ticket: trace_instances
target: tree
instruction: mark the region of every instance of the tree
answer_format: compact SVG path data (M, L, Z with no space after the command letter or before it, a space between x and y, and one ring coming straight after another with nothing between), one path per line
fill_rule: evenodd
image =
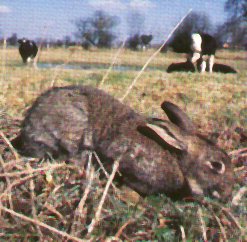
M128 38L126 44L127 42L126 46L131 49L133 50L137 50L139 45L141 44L141 42L139 34L136 34Z
M232 48L239 47L245 47L247 43L246 41L247 35L247 30L245 25L242 21L236 20L235 21L231 20L232 21L228 21L223 24L222 24L217 27L215 37L220 46L221 46L225 43L228 43Z
M247 10L247 1L245 0L227 0L225 4L225 11L228 12L228 19L224 25L222 26L231 42L232 46L237 47L243 46L246 45L247 29L246 30Z
M140 36L139 34L136 34L132 36L127 39L127 42L126 46L131 49L134 50L138 50L139 47L142 47L144 49L149 45L153 37L152 35L144 35L144 34Z
M94 17L84 19L80 19L75 22L77 29L76 37L81 39L83 45L88 46L88 44L90 44L99 47L99 48L106 47L108 48L111 47L113 42L116 37L113 33L113 28L119 24L119 18L115 16L111 16L106 13L102 11L96 11L93 16Z
M72 43L70 36L66 35L64 38L64 43L65 47L69 47Z
M139 35L142 30L144 26L145 18L140 12L136 11L131 11L128 15L127 17L128 29L129 27L128 32L130 36L133 36L137 34Z
M230 19L234 19L241 18L242 20L246 20L247 18L247 1L245 0L227 0L224 7L226 12L228 12L228 18Z
M211 22L209 18L206 14L202 14L195 12L189 15L175 32L170 42L169 41L169 46L172 47L175 52L182 53L188 53L190 50L190 37L193 32L198 32L200 33L205 32L209 32L211 28ZM168 47L166 46L165 46L162 51L164 51Z
M225 10L228 14L228 18L226 22L218 27L216 32L216 36L219 42L223 43L224 42L228 42L230 43L232 47L241 47L246 46L247 42L246 43L247 31L246 25L247 17L247 1L245 0L227 0L225 4Z
M63 40L59 39L58 38L54 44L56 47L62 47L64 43Z
M18 34L14 33L10 36L12 37L7 38L7 40L8 44L13 46L17 45L18 37L17 39L17 35Z

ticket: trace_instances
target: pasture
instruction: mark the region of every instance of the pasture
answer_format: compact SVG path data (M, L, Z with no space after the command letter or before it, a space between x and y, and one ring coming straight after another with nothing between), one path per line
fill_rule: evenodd
M238 201L234 203L222 204L208 198L201 200L190 198L185 201L172 201L164 196L155 196L143 198L125 188L116 191L112 186L104 200L103 209L99 205L107 181L99 179L98 171L95 171L93 178L80 168L58 163L54 160L37 162L34 158L28 162L17 154L9 147L10 151L5 155L1 155L0 203L9 207L11 211L1 211L0 239L13 241L18 240L31 241L47 239L47 241L65 239L72 241L80 241L84 239L94 241L118 240L135 241L226 241L244 241L246 237L247 204L246 191L246 156L247 134L246 78L247 74L246 51L218 50L216 54L215 62L229 65L238 70L237 74L201 73L167 73L166 69L171 63L185 61L185 55L171 52L159 53L142 73L130 93L123 101L137 111L148 116L166 117L159 105L165 100L175 103L185 111L199 128L202 133L209 136L230 154L235 168L237 182L232 196ZM1 46L0 97L0 146L1 153L18 131L25 112L37 96L52 86L62 86L74 84L83 84L97 86L119 99L123 96L143 66L155 50L139 51L122 50L116 58L117 49L98 49L86 51L78 47L50 49L42 49L37 63L51 63L53 68L35 68L23 65L17 49ZM79 69L67 69L66 65L82 64L111 66L115 58L114 66L133 66L133 70L118 71L105 68ZM92 228L92 232L88 233L88 228ZM93 227L92 219L96 221ZM241 193L245 192L245 198Z

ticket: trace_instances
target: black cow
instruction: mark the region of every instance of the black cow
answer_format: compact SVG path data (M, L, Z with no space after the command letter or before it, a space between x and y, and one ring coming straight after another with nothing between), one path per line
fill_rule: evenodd
M34 59L37 54L38 50L38 48L34 41L31 41L27 39L23 38L24 39L19 39L18 42L20 44L19 48L19 52L22 58L23 62L24 63L29 62L33 59Z
M237 71L233 68L227 65L216 63L213 65L213 72L226 73L224 74L231 73L237 73ZM207 68L206 70L208 71Z
M193 63L188 60L186 62L174 63L168 66L167 71L168 73L175 72L195 72L195 68L193 64ZM218 73L222 73L226 74L229 73L237 73L237 71L233 68L227 65L216 63L214 63L212 70L214 72ZM200 58L197 62L197 67L198 71L201 71L201 64L203 60ZM205 71L209 72L209 66L207 66L205 70Z
M195 72L195 68L192 62L188 60L186 62L174 63L172 63L172 64L168 66L167 72L169 73L174 72Z
M227 65L216 63L214 63L212 70L214 72L227 74L228 73L237 73L237 71L233 68ZM197 62L197 67L199 71L201 70L201 66L202 60L201 57ZM207 71L209 71L209 67L207 65L206 70Z

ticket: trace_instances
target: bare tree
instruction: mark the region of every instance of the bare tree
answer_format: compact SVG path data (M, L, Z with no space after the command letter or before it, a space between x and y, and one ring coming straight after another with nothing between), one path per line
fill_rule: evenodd
M102 11L96 11L92 17L90 18L82 19L78 19L75 23L77 30L76 37L82 40L82 45L87 47L88 49L89 45L93 45L101 48L102 47L107 47L107 48L111 47L113 42L116 37L113 33L113 28L119 24L119 18L115 16L111 16L106 13Z
M138 46L142 43L141 42L139 34L136 34L132 36L127 39L126 46L131 49L134 50L138 50Z
M129 27L128 32L130 36L133 36L137 34L139 35L142 30L143 30L144 26L145 18L140 12L136 11L131 11L128 15L127 17L128 29Z
M142 46L143 50L148 46L149 46L151 41L152 41L153 36L152 35L148 35L142 34L144 35L135 34L134 35L129 37L127 40L126 46L131 49L134 50L138 50L140 46L141 48Z
M228 12L229 18L229 19L233 19L242 18L242 20L246 20L247 16L247 1L245 0L227 0L225 4L225 11Z
M212 24L209 18L206 14L194 12L190 14L175 32L169 44L169 46L171 46L175 52L182 53L188 53L190 50L190 37L193 32L198 32L200 33L205 32L209 32L211 29ZM166 50L167 46L164 46L164 51Z
M7 41L9 45L16 46L17 45L18 37L17 39L17 35L18 34L14 33L8 38L7 37Z
M66 35L64 38L64 43L65 47L69 47L71 44L72 43L71 38L70 36Z
M229 42L231 46L231 47L235 48L236 47L247 47L247 40L246 42L247 34L246 24L247 18L247 1L245 0L227 0L225 4L225 10L228 14L228 18L226 22L225 23L218 26L217 29L216 33L216 37L220 43Z

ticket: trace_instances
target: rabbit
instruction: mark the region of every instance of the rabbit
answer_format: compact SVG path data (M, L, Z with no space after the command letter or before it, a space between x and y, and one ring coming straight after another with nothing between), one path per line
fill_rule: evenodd
M103 91L89 86L68 86L64 87L55 87L47 91L38 98L27 112L26 116L22 123L20 134L11 142L21 155L42 158L48 154L57 159L76 159L80 163L83 158L84 151L94 150L98 155L106 168L109 172L115 159L120 159L119 168L122 182L143 196L162 193L173 198L182 198L186 196L209 196L224 200L230 199L234 182L233 177L233 169L228 155L213 143L198 133L195 126L186 114L175 104L165 101L161 106L170 121L159 118L149 118L140 114Z

